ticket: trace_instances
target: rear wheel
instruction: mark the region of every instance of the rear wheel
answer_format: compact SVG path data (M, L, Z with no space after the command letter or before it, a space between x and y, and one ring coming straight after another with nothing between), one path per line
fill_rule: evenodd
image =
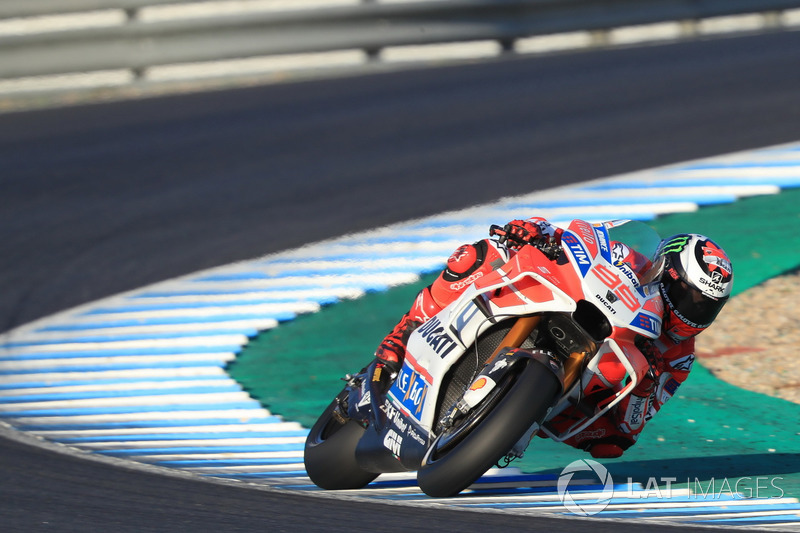
M560 381L548 368L537 361L530 360L516 372L509 372L480 404L452 426L441 433L431 446L418 473L418 482L421 489L431 497L449 497L457 494L473 483L512 449L533 423L542 420L560 390Z
M305 443L304 460L306 470L311 480L320 488L332 490L355 489L364 487L380 474L362 470L356 462L355 451L359 441L365 430L363 426L351 419L342 425L332 414L338 403L335 399L322 414L311 429ZM336 398L341 399L347 398L347 388Z

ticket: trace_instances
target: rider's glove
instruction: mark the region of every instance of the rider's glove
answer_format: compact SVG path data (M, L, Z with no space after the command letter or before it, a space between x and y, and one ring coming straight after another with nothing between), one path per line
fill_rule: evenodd
M492 226L491 234L500 236L500 243L506 243L509 248L514 249L518 249L527 244L533 244L541 240L544 236L539 225L533 222L526 220L519 220L517 219L510 222L501 228L498 226Z
M637 391L646 382L650 382L650 389L648 393L652 391L658 381L661 374L666 365L661 352L652 341L642 336L635 337L635 345L645 357L649 366L648 372L641 386L637 386Z
M520 247L524 245L533 243L542 238L543 236L540 226L527 220L517 220L510 221L504 228L508 233L508 239L512 248L515 246Z

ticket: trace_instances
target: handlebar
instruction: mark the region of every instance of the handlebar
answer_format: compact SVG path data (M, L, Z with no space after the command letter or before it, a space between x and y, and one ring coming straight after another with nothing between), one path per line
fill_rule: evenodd
M555 260L563 251L559 243L552 237L539 235L523 238L516 235L510 231L510 223L504 226L491 225L489 232L490 236L498 236L498 243L503 244L509 241L521 247L527 245L531 245L537 248L551 260Z

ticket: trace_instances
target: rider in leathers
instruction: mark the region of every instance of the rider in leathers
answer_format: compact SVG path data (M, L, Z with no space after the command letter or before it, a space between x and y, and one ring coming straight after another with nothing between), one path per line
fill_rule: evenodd
M639 336L636 343L651 365L650 372L626 398L584 430L563 442L589 452L596 458L617 458L637 440L645 425L675 393L680 384L687 378L695 358L695 336L711 324L729 297L733 279L731 264L724 251L707 237L695 234L681 234L662 240L658 253L666 258L660 285L664 309L662 332L656 341ZM379 346L375 354L378 360L378 370L387 381L400 370L405 355L406 343L412 331L458 297L470 284L505 263L527 242L547 242L557 244L563 231L540 217L515 220L493 233L494 237L459 247L448 259L446 267L432 284L420 291L410 309ZM650 266L650 260L621 243L612 242L612 259L619 268L629 268L635 272L642 272ZM575 409L560 414L549 423L553 430L562 431L584 416ZM602 372L605 364L609 374L614 374L612 358L602 358L599 365Z

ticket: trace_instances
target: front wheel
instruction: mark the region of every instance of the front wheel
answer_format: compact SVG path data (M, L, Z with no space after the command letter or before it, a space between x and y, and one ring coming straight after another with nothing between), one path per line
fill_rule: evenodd
M356 462L355 451L359 441L366 429L357 422L350 420L343 424L333 417L333 411L339 403L335 399L321 415L310 431L305 443L304 460L306 470L311 480L321 488L331 490L355 489L364 487L380 474L362 470ZM337 399L347 398L348 391L346 388Z
M534 422L540 422L546 415L561 387L559 380L548 368L537 361L530 360L518 373L509 372L479 405L452 426L441 433L430 447L417 476L420 489L433 498L454 496L472 484L511 450Z

